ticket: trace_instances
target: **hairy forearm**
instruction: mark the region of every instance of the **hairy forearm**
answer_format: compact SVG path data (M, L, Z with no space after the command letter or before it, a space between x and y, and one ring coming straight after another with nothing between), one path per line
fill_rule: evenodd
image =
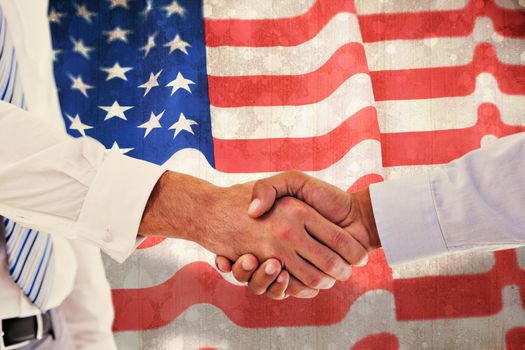
M214 195L219 191L219 188L203 180L183 174L172 172L166 172L161 177L155 186L146 205L139 228L139 234L145 236L154 235L198 241L199 237L203 218L206 214L206 209L211 207L210 201L216 201L217 196Z

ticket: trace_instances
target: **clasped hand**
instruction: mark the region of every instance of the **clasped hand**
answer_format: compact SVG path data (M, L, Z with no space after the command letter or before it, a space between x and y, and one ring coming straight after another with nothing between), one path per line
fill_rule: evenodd
M370 201L368 190L352 194L342 191L335 187L300 172L289 172L258 181L252 186L251 203L246 213L262 227L260 230L240 233L241 237L250 236L253 248L240 249L238 236L232 244L232 248L239 247L231 255L221 255L216 257L216 265L223 272L233 272L234 277L241 282L247 282L252 292L258 295L266 293L270 298L278 300L291 296L301 298L310 298L316 296L320 289L332 288L336 280L344 281L350 277L352 265L363 265L366 261L368 252L380 246ZM244 188L250 188L251 184L246 184Z
M224 271L233 271L234 276L241 282L247 282L254 293L265 294L274 299L282 299L288 296L304 298L314 297L320 289L330 289L337 280L347 280L351 274L351 266L364 261L369 251L380 246L369 197L367 190L351 194L340 190L336 187L300 172L287 172L255 182L223 188L194 177L167 171L158 181L149 198L139 228L139 235L158 235L194 241L217 255L217 266Z

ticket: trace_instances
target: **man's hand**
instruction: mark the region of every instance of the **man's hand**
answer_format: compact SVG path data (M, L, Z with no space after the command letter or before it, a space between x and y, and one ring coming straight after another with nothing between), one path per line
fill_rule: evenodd
M335 283L335 279L346 280L351 274L350 264L356 263L366 255L366 250L342 229L325 218L309 206L294 198L282 196L279 200L274 196L271 210L258 213L257 218L248 216L247 210L255 190L253 184L236 185L228 188L221 188L199 179L181 174L167 172L161 178L155 187L145 209L139 230L141 235L157 235L192 240L213 252L223 256L230 260L237 260L242 254L251 253L260 261L275 257L296 279L290 282L288 287L294 293L306 296L315 295L318 289L330 288Z
M368 252L381 246L373 214L369 192L366 190L352 194L340 190L336 187L300 172L288 172L257 181L254 186L252 200L248 213L255 218L260 217L274 206L275 201L284 196L292 196L310 205L326 218L344 229L348 236L353 237L366 252ZM282 267L274 261L267 261L259 267L259 262L255 257L248 254L237 260L233 266L229 260L224 257L218 256L216 260L217 266L224 272L232 271L236 279L242 282L247 282L251 289L258 294L266 292L268 296L274 299L281 299L287 295L301 297L301 289L296 287L292 290L286 290L285 294L279 294L275 292L283 289L283 285L286 281L281 278L281 283L270 283L276 281ZM273 264L272 274L263 274L266 264ZM293 282L295 277L291 276L288 281Z
M301 285L295 278L290 276L286 270L283 270L278 260L274 259L269 259L260 264L256 257L251 254L245 254L235 261L233 265L227 258L220 256L216 256L216 262L217 268L223 272L231 272L237 281L246 283L253 293L257 295L261 295L265 293L270 298L276 300L281 300L291 296L299 298L312 298L316 296L319 291L306 288Z

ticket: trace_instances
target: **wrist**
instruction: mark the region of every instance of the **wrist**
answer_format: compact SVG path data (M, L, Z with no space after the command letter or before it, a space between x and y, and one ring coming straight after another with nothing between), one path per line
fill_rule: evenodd
M155 186L149 198L145 208L139 228L139 234L146 236L154 235L175 238L179 238L198 242L202 233L200 225L203 216L210 201L214 198L213 193L217 192L219 188L208 182L183 174L168 171L161 176Z
M366 189L355 193L354 194L360 209L361 219L368 233L369 243L369 249L375 249L381 247L381 244L374 215L370 195L369 189L367 187Z

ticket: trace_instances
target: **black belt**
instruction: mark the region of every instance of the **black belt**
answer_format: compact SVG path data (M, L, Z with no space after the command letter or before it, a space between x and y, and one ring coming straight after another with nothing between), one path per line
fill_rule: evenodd
M52 333L52 323L50 310L44 313L34 316L22 318L14 318L6 319L1 321L0 336L0 350L10 347L8 349L14 349L18 347L16 345L23 346L34 340L40 339L44 336Z

